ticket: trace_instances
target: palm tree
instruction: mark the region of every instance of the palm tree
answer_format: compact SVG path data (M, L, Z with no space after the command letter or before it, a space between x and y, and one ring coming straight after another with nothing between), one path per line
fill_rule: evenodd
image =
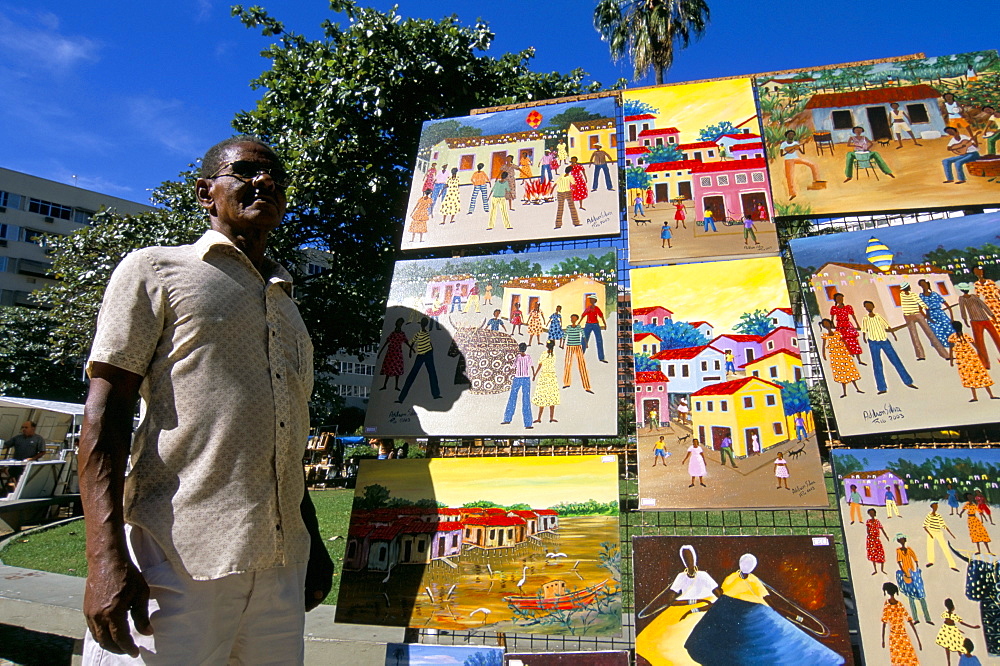
M612 58L617 61L627 53L633 62L635 80L641 79L653 68L656 85L663 84L663 73L673 64L675 44L679 44L681 49L687 47L692 36L696 38L701 37L709 20L709 9L705 0L600 0L595 8L594 23L603 40L608 42Z

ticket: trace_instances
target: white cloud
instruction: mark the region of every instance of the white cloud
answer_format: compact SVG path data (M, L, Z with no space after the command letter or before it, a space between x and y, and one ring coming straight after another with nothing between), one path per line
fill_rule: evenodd
M70 35L60 32L58 16L50 12L33 12L10 10L0 10L0 54L21 70L46 70L56 73L65 73L82 63L98 61L101 45L100 41L80 35Z
M206 22L210 17L212 6L212 0L196 0L196 18L197 22Z
M182 101L175 99L162 99L148 95L129 98L126 102L126 109L129 120L139 132L148 138L159 143L171 151L190 159L200 154L201 143L186 127L187 123L184 118L186 107Z

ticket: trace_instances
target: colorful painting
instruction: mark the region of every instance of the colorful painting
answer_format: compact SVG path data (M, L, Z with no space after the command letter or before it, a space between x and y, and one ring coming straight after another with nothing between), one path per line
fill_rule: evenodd
M518 241L616 235L620 233L618 181L617 104L613 96L425 122L421 134L401 244L403 250Z
M504 649L500 647L440 645L422 644L390 643L386 645L386 655L385 666L504 666Z
M871 666L906 664L1000 664L1000 562L991 550L991 537L1000 535L990 509L1000 501L1000 452L996 449L833 449L832 457L858 618L865 663Z
M772 75L756 79L777 216L829 215L993 203L1000 202L998 142L1000 138L1000 58L995 50Z
M510 653L506 655L505 666L630 666L629 653L624 651L594 651L588 652L534 653Z
M382 437L409 437L422 435L515 437L616 435L617 431L617 259L613 247L565 251L396 262L366 418L366 434Z
M853 663L834 540L829 536L637 536L633 538L636 622L636 664L644 666L693 666L697 664L737 666L802 666L833 666Z
M632 269L631 279L639 469L639 508L648 510L801 507L824 507L828 505L794 320L780 258L774 257Z
M800 281L811 288L806 293L806 303L841 436L986 423L1000 420L999 392L993 385L1000 374L1000 292L995 281L1000 280L1000 244L997 240L1000 214L984 214L792 240L791 246Z
M544 457L362 461L357 481L336 616L338 622L455 630L555 634L581 636L617 634L621 628L621 555L619 545L618 465L616 456L555 456Z
M629 214L630 261L635 264L651 264L703 258L774 255L777 250L766 164L751 80L746 78L646 88L623 93L627 202Z

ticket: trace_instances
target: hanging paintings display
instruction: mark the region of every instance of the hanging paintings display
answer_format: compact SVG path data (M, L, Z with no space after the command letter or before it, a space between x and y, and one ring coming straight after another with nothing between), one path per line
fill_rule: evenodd
M994 390L995 378L1000 378L1000 292L995 282L1000 278L1000 245L996 240L1000 214L986 214L791 240L792 253L801 283L810 285L805 299L841 436L986 423L1000 421L1000 391Z
M1000 451L993 449L835 449L831 453L851 574L865 660L869 666L887 666L906 663L1000 664L1000 562L991 551L991 538L999 534L990 510L1000 499Z
M994 203L1000 201L1000 193L992 180L1000 174L1000 156L996 155L1000 133L1000 94L996 85L1000 62L996 50L772 75L756 79L777 216L830 215Z
M618 526L618 465L616 456L541 457L363 461L358 474L336 617L338 622L478 631L583 635L615 635L621 628L621 561Z
M814 430L813 416L803 374L795 322L790 306L781 260L775 257L633 269L631 276L639 471L639 508L648 510L798 507L826 507L828 503Z
M626 148L625 163L631 264L652 264L703 258L777 254L777 248L765 157L751 79L737 79L655 87L623 92L623 105Z
M504 649L500 647L443 645L408 643L389 643L386 647L385 666L504 666Z
M590 651L588 652L535 653L508 653L505 658L505 666L630 666L629 659L629 653L625 651Z
M424 122L410 192L401 250L519 241L616 235L620 233L618 182L617 109L612 96Z
M565 251L396 262L366 418L366 434L379 437L452 436L538 437L547 435L584 436L617 434L617 257L613 247Z
M853 663L834 540L829 536L637 536L633 538L636 622L636 662L644 666L673 666L705 664L792 666L833 666Z

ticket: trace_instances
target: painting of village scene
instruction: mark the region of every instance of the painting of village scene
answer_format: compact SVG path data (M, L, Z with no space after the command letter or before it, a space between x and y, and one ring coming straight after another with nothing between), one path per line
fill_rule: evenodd
M1000 452L996 449L923 449L838 449L831 452L835 477L865 661L870 666L887 666L904 663L939 664L1000 664L1000 563L994 553L992 539L1000 535L991 511L1000 500Z
M766 164L751 80L745 78L640 89L623 93L627 206L629 214L630 261L637 265L704 258L773 255L777 250Z
M621 627L621 560L618 525L618 469L616 456L544 457L363 461L357 481L336 615L337 622L476 631L556 634L577 636L618 634Z
M636 664L642 666L674 666L721 665L744 666L835 666L853 663L834 539L824 536L636 536L633 540L636 622Z
M421 133L401 245L402 250L543 239L553 239L620 234L620 216L618 186L617 103L614 97L599 98L425 122Z
M366 433L373 436L402 437L423 435L524 437L617 434L616 362L617 346L617 259L613 247L578 250L396 262L366 418Z
M800 280L806 288L806 303L840 434L851 435L995 422L1000 421L1000 392L994 385L1000 374L1000 292L995 281L1000 280L1000 214L983 214L792 240L791 247Z
M508 653L505 658L505 666L630 666L629 653L624 651L590 651L588 652Z
M814 421L803 373L798 336L780 259L775 257L633 269L631 273L640 510L796 507L823 507L828 505L814 432Z
M504 666L504 649L500 647L444 645L409 643L389 643L386 647L385 666Z
M1000 202L998 142L1000 138L1000 58L995 50L959 54L771 75L756 79L776 216L838 215L859 212L928 208Z

